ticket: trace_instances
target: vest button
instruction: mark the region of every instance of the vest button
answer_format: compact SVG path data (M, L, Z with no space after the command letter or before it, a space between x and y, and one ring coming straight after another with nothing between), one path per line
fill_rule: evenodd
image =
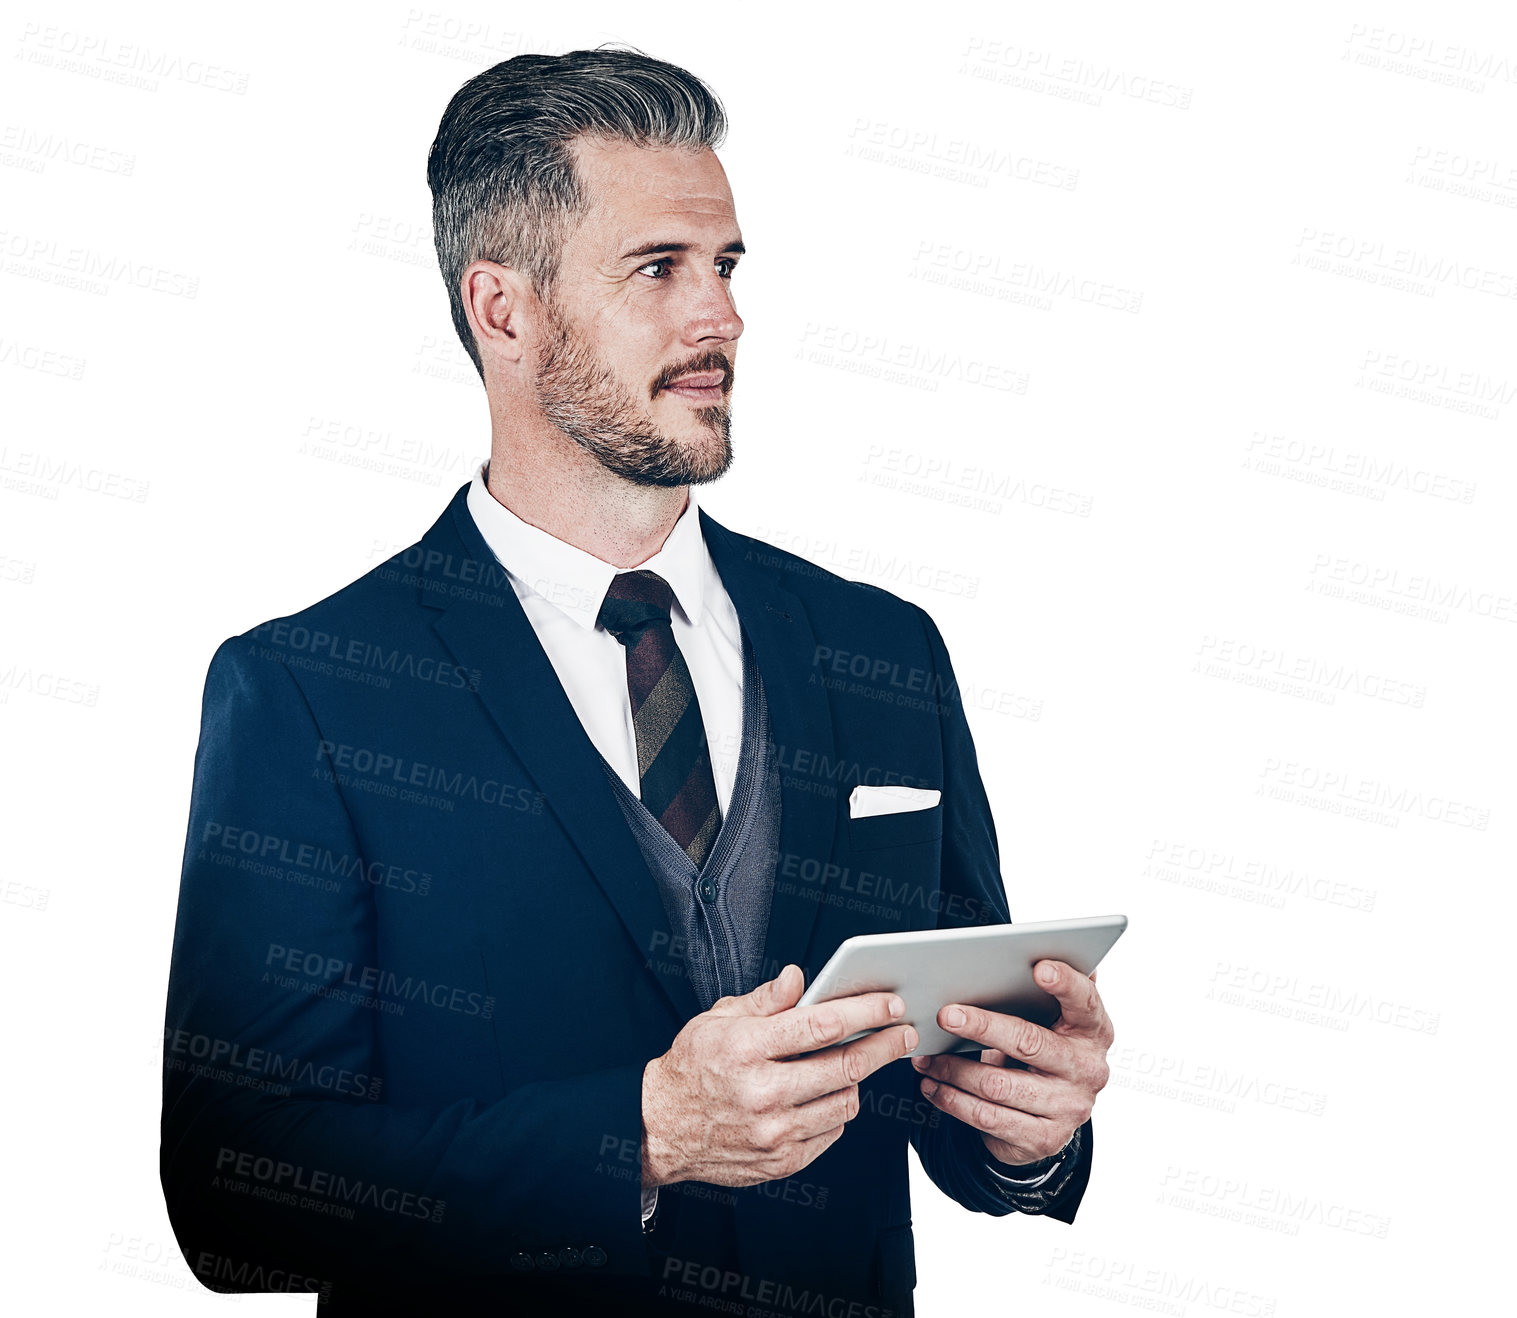
M605 1250L597 1245L592 1244L586 1246L581 1253L582 1259L585 1265L592 1268L603 1266L608 1259Z
M701 880L698 890L701 897L708 902L714 901L717 895L717 886L713 880L707 878Z
M510 1266L517 1271L532 1271L535 1266L532 1256L524 1252L517 1252L510 1257Z

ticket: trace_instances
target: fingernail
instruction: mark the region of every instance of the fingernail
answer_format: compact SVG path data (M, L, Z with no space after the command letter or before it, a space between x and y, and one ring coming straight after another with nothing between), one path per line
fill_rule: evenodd
M945 1026L951 1029L964 1025L966 1018L965 1014L961 1008L955 1006L945 1009L943 1016Z
M1050 963L1044 963L1040 965L1037 973L1040 981L1045 984L1051 984L1055 982L1057 978L1057 969Z
M936 1082L928 1078L924 1078L921 1083L921 1090L925 1096L930 1097L935 1093L938 1087Z
M923 1056L916 1056L911 1058L912 1065L920 1072L925 1072L930 1066L930 1058Z
M913 1026L907 1025L904 1031L904 1040L906 1048L908 1052L916 1047L919 1041L919 1037L917 1032Z
M892 995L889 1001L889 1012L892 1017L899 1017L904 1014L905 1005L902 999L897 995Z

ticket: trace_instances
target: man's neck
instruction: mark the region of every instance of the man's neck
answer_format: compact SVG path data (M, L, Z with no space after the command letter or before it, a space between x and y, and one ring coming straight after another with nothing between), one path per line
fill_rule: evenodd
M565 439L562 450L551 453L501 440L498 435L493 443L487 483L490 494L518 518L620 569L635 568L659 551L687 505L688 487L639 486L607 471L592 456Z

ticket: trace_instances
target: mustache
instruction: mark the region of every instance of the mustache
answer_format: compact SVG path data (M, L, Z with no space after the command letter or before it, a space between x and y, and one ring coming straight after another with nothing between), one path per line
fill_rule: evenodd
M720 386L723 393L729 392L732 386L734 373L733 364L720 352L713 351L685 362L665 369L654 382L652 392L656 394L669 387L676 379L688 375L721 372L723 378Z

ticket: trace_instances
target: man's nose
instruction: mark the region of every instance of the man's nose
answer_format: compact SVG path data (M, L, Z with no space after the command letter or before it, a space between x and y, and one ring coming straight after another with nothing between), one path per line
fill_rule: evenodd
M730 282L713 271L701 278L692 295L684 328L684 341L693 346L737 339L743 331L744 324L737 312L732 299Z

